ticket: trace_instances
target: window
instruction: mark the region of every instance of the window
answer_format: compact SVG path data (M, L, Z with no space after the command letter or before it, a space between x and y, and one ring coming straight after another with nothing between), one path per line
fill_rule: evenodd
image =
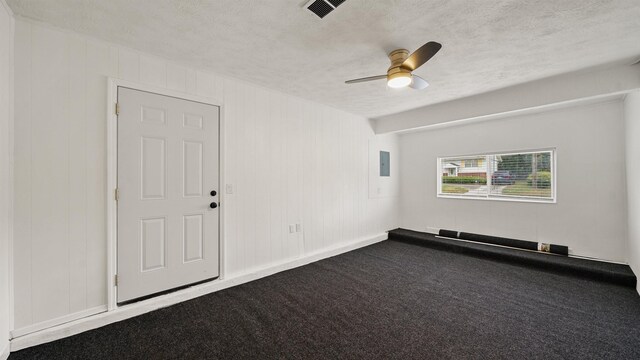
M540 150L538 151L529 151L473 155L469 156L445 157L438 158L438 197L446 197L520 201L555 202L555 150Z
M478 167L479 165L479 160L477 159L467 159L469 160L465 160L464 163L465 167Z

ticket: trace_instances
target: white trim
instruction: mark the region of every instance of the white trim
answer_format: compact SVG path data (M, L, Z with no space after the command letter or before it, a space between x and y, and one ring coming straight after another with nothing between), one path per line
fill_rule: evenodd
M8 230L8 303L9 332L14 328L14 322L15 318L14 313L14 259L13 255L14 243L14 164L15 161L14 156L15 98L15 21L13 13L4 0L1 0L7 9L11 18L10 51L9 61L11 70L10 72L9 115L8 129L9 153L9 163L8 176L9 180L8 187L9 194L8 199L8 218L7 220Z
M630 265L626 262L618 261L605 259L594 257L577 255L569 253L568 257L582 259L586 260L602 262L615 264L626 265Z
M5 9L9 22L9 75L8 84L9 91L7 100L8 104L7 135L7 144L2 144L6 146L7 154L7 163L1 166L8 166L1 171L6 171L7 179L7 247L7 253L2 255L7 257L7 294L7 304L5 309L0 310L2 312L7 311L6 323L7 321L8 332L0 334L3 342L6 341L3 348L0 348L0 360L4 360L8 358L10 350L10 332L13 327L14 320L13 301L13 219L14 215L13 210L14 196L13 185L14 151L13 143L14 141L14 94L15 90L14 81L15 73L14 75L15 55L14 47L15 37L15 24L14 13L4 0L0 0L1 6Z
M438 156L436 163L437 169L436 174L437 178L436 181L437 187L436 198L451 199L480 200L518 202L556 204L557 200L557 149L553 147L551 148L543 148L535 150L531 150L494 152L486 152L482 154L474 155L450 156ZM494 155L510 155L521 154L538 153L541 152L551 152L552 183L551 190L552 191L551 198L541 198L524 196L510 195L492 195L488 192L486 196L480 195L455 195L442 193L442 160L453 158L478 158L485 156L487 182L486 186L491 187L491 181L489 163L489 156Z
M7 360L10 354L10 343L7 343L4 349L1 349L0 356L0 360Z
M107 169L107 240L107 305L108 311L115 309L115 280L116 268L117 220L117 204L114 197L114 192L117 185L117 117L115 113L115 106L117 102L117 90L119 81L108 77L107 86Z
M227 258L225 252L226 248L225 246L227 237L225 232L226 208L227 205L226 200L227 195L225 190L226 186L226 158L225 154L226 144L225 107L222 101L219 106L219 191L218 189L220 215L219 219L219 275L218 280L223 280L226 274L225 259Z
M56 326L23 336L11 339L11 351L17 351L32 346L60 339L146 313L155 310L218 291L265 277L270 275L314 262L386 240L388 236L386 232L374 236L357 239L348 243L334 246L314 252L300 258L292 260L286 260L265 266L254 268L231 276L223 280L217 280L146 300L120 307L116 309Z
M470 200L493 201L515 202L532 203L555 204L558 202L554 199L549 199L543 200L532 197L520 196L508 196L502 197L498 195L493 195L489 197L468 195L469 196L457 195L445 195L439 194L436 198L447 199L459 199Z
M0 0L0 2L3 6L10 17L13 18L15 17L15 15L11 8L8 5L5 0Z
M508 155L527 154L531 154L540 152L551 151L549 152L556 151L556 147L547 147L543 148L539 148L516 150L518 149L513 150L497 151L491 151L483 152L479 154L474 154L452 155L438 155L439 158L445 158L468 159L474 159L484 157L488 155Z
M212 97L206 97L178 91L156 86L109 77L108 80L109 92L110 96L116 95L112 100L117 100L117 91L117 87L123 87L135 90L144 91L161 95L212 105L217 106L222 106L222 100ZM112 110L109 114L109 118L115 118L115 114ZM112 92L116 90L116 93Z
M219 107L219 161L220 202L224 201L223 180L222 174L224 173L223 160L225 156L224 146L221 139L224 138L223 111L223 104L221 100L211 97L204 97L144 84L113 78L108 78L107 85L107 92L108 96L107 103L107 193L107 244L107 291L108 299L107 306L109 311L117 310L117 291L114 279L117 267L117 203L114 196L114 192L117 186L117 117L115 110L118 88L122 87L206 104ZM220 206L219 229L219 278L223 278L222 253L224 240L223 221L226 206Z
M10 338L15 338L23 336L57 326L61 324L68 323L83 318L107 311L106 305L103 305L94 307L70 314L23 327L10 332Z
M390 133L401 134L407 134L417 132L428 131L451 127L471 124L512 117L517 115L521 116L545 112L547 111L580 105L585 105L621 99L625 95L639 89L629 89L631 90L620 91L607 94L598 95L564 101L548 104L501 112L448 121L427 125L406 129L396 130L378 133L375 135L392 134Z

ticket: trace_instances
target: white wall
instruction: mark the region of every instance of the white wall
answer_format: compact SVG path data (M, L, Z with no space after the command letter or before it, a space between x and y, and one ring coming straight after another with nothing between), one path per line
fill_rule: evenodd
M620 100L567 108L523 116L428 131L405 134L400 137L401 150L401 227L422 231L428 227L441 228L568 245L572 254L625 262L627 226L625 178L624 125L622 104ZM557 148L557 204L530 203L461 199L436 198L436 157L443 156L473 154L488 152L546 148Z
M106 127L107 77L114 77L223 100L226 126L226 181L234 186L234 194L226 198L226 238L225 269L227 276L381 233L398 225L396 199L368 199L368 142L375 135L366 119L294 97L192 69L121 47L18 19L16 23L15 164L15 328L31 330L103 309L107 303L106 274ZM288 224L302 223L303 233L288 234Z
M10 214L11 204L11 157L12 151L11 146L12 138L13 86L13 15L4 1L0 1L0 359L5 358L9 351L10 307L10 287L9 283L10 273L9 242L11 235L11 218Z
M624 102L625 108L626 159L627 192L628 196L627 200L628 212L628 249L629 263L636 275L640 278L640 174L640 91L636 91L627 95ZM640 283L638 283L638 292L640 292Z
M369 144L369 198L387 198L391 197L396 198L399 196L399 162L400 158L398 136L394 134L377 136L370 139ZM380 176L380 151L389 152L390 160L390 176Z

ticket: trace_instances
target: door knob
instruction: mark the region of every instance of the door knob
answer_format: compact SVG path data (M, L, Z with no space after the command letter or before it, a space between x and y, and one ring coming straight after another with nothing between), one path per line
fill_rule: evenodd
M210 208L215 209L213 208L217 208L218 204L214 202L210 203Z
M214 190L213 189L210 193L211 196L216 196L217 194L218 193Z

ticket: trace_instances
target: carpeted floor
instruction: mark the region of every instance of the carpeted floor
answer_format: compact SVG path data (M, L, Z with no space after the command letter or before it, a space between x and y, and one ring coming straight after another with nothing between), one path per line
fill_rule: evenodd
M293 359L640 359L640 296L632 288L572 277L395 241L386 241L365 248L202 297L62 340L12 353L9 360L30 359Z

